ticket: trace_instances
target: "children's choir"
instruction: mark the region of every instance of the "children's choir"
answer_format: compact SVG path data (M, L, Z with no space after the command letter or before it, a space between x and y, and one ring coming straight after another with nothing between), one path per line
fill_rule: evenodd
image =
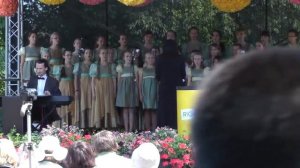
M150 31L146 31L143 38L144 42L139 48L131 49L128 45L128 38L126 34L119 34L119 46L116 48L107 47L107 42L104 36L99 36L96 41L94 49L82 48L83 44L81 38L75 38L73 45L74 51L64 49L60 44L61 38L57 32L52 33L50 37L50 46L47 48L37 47L37 32L30 32L28 35L28 45L24 47L19 51L20 59L20 71L22 81L25 86L29 79L34 73L34 62L40 58L47 59L51 66L51 70L50 74L57 79L60 83L59 87L63 95L74 97L74 102L68 106L60 107L59 114L63 122L71 125L76 125L82 128L116 128L120 126L124 127L126 131L132 131L135 129L154 130L157 125L158 92L159 84L156 79L155 70L155 61L163 51L161 47L154 45L154 34ZM237 57L250 50L262 50L273 46L270 40L270 34L266 31L262 32L260 38L254 46L246 41L247 34L244 29L237 30L235 34L235 43L230 47L226 46L222 41L222 33L218 30L213 30L211 34L211 44L206 44L199 39L199 31L197 27L191 27L188 31L189 40L178 47L180 54L186 62L186 84L189 86L197 86L205 76L218 64L225 59ZM287 34L288 47L298 47L298 32L292 28ZM170 30L166 32L166 40L176 40L176 31ZM142 121L138 129L136 121ZM143 117L137 118L138 113Z

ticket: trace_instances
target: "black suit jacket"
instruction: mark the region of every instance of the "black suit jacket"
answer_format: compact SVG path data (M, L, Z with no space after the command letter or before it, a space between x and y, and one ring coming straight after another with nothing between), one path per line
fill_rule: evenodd
M47 76L46 82L45 85L44 91L48 91L52 94L50 95L56 96L60 96L61 94L60 90L59 89L59 82L54 78L50 76ZM27 85L27 88L35 88L37 89L38 80L37 76L32 76Z
M56 107L57 106L49 104L47 105L42 105L38 103L38 100L33 102L32 115L32 121L41 121L41 125L42 127L46 127L47 124L51 124L53 121L60 120L60 116L57 114ZM44 91L49 91L52 97L53 96L59 96L61 95L61 91L59 89L59 82L54 78L50 76L47 76ZM27 85L27 88L36 88L37 90L38 80L37 76L32 76L29 81Z

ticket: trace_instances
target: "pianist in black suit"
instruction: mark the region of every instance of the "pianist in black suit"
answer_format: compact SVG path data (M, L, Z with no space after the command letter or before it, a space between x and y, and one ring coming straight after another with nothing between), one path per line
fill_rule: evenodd
M32 76L28 83L27 88L36 88L38 96L59 96L62 94L61 93L59 89L59 82L54 78L50 76L49 75L50 68L47 60L43 59L41 59L36 61L36 65L35 68L36 72L36 76ZM32 115L32 121L43 121L40 126L44 127L48 124L52 124L53 121L60 120L60 118L58 114L57 113L55 106L50 104L41 106L36 103L33 104Z

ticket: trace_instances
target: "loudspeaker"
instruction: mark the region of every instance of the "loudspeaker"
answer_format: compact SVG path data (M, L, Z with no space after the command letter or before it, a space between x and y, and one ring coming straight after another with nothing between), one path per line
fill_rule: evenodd
M6 135L14 126L16 127L16 131L20 133L24 133L26 127L25 122L26 117L21 117L20 114L20 110L22 105L22 101L21 97L17 96L3 96L2 99L3 114L2 123L3 127L3 131Z

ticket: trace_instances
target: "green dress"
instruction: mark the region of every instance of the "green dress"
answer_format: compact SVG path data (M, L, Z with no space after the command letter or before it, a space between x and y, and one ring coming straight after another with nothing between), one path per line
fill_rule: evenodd
M73 66L67 67L63 65L58 65L53 67L53 76L57 79L59 80L59 90L61 91L61 95L64 96L70 96L74 97L74 83ZM62 106L59 108L58 109L58 113L62 119L63 122L68 124L69 125L74 125L75 123L75 105L73 101L70 105L66 106Z
M49 64L51 68L50 69L50 75L53 76L53 70L56 66L60 66L63 62L63 57L62 57L65 50L66 49L61 48L55 49L49 48L50 59L49 60Z
M110 64L106 65L106 66L95 63L91 65L90 70L90 75L95 81L95 97L93 102L92 100L92 119L91 124L97 128L112 128L116 127L117 115L115 109L115 95L114 80L116 75L114 66Z
M19 55L23 55L25 56L25 60L22 71L23 80L24 80L28 81L32 75L35 75L35 70L34 72L35 65L35 61L41 58L40 53L40 48L36 47L31 47L25 46L27 47L22 47L19 52Z
M119 107L137 107L138 105L138 94L136 81L136 77L135 75L137 71L137 67L135 66L123 67L125 66L119 65L117 67L117 71L120 76L120 80L118 81L118 85L116 102L116 106Z
M115 48L113 52L114 54L114 59L113 57L114 63L118 65L123 63L123 56L125 51L129 49L127 49L123 50L119 48Z
M153 68L148 68L144 67L143 69L142 76L142 90L143 100L142 105L143 103L143 109L157 109L158 93L158 85L157 81L155 77L155 69Z
M89 71L90 69L91 63L87 63L81 62L80 63L76 63L74 66L73 74L80 78L80 79L78 84L80 93L80 97L79 99L75 99L75 123L79 123L78 124L80 128L84 128L93 127L90 123L91 120L92 122L92 117L91 113L92 107L91 82L91 79L89 75Z
M198 86L201 81L203 80L204 76L204 70L202 69L189 68L187 71L187 76L190 76L191 78L191 86Z

